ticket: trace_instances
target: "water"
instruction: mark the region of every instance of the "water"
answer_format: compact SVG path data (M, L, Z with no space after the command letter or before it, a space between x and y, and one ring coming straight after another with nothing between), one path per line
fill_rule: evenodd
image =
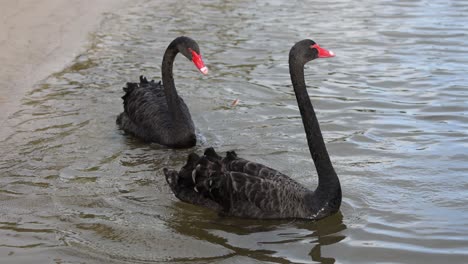
M101 28L93 37L93 45L69 67L51 76L25 96L20 110L10 117L14 133L0 144L0 263L153 263L157 262L220 263L465 263L468 258L468 115L468 74L467 2L434 0L366 1L202 1L140 1L114 14L108 14ZM188 153L213 146L222 151L234 149L243 157L274 167L313 189L316 183L316 174L309 156L301 121L289 78L287 56L291 45L304 38L310 38L337 54L336 58L313 61L306 66L306 81L335 167L341 179L344 196L341 213L318 222L298 221L261 221L219 217L211 211L178 202L163 179L162 167L182 167ZM157 145L148 145L122 133L115 125L115 117L122 109L122 86L142 74L159 80L162 55L169 42L178 35L189 35L198 41L210 74L204 78L184 57L178 56L175 66L176 86L190 108L201 140L195 148L187 150L169 150ZM241 101L237 107L229 107L237 97Z

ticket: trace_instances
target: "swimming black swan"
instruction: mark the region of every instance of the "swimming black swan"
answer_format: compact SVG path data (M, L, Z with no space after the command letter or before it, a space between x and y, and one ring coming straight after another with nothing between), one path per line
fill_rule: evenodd
M123 97L124 111L117 117L117 124L125 131L147 142L155 142L169 147L178 148L187 148L196 145L196 136L193 122L187 106L184 102L182 98L178 96L175 86L173 76L173 63L176 56L179 52L192 61L202 74L208 74L208 69L204 64L201 57L198 44L191 38L182 36L175 39L170 43L165 52L162 64L162 82L155 83L154 81L149 81L144 77L140 75L140 83L127 83L127 86L123 89L126 93Z
M294 45L289 54L289 67L292 82L301 114L309 148L318 174L318 186L315 191L311 191L287 176L264 165L238 158L235 152L227 152L226 157L222 158L211 147L205 150L204 156L200 157L194 153L189 155L187 163L179 172L172 170L164 169L166 179L176 197L185 202L207 207L217 211L222 215L262 219L299 218L318 220L335 213L339 210L342 197L340 183L330 160L312 104L309 98L304 79L304 64L316 58L334 57L333 53L322 48L311 40L302 40Z

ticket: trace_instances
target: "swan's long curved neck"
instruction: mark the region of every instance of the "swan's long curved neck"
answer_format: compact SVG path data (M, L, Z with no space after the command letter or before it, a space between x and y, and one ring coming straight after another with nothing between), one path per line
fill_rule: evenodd
M316 190L316 194L322 196L321 192L339 191L341 196L341 192L339 180L331 162L328 152L326 148L317 118L306 88L304 77L304 64L296 60L294 56L290 56L289 62L291 79L294 89L304 127L310 152L317 171L319 180L317 189Z
M181 111L180 106L179 97L175 87L173 75L173 64L176 56L179 52L178 48L176 43L172 42L168 47L165 52L163 59L162 66L162 78L164 89L165 94L169 110L173 114L177 116Z

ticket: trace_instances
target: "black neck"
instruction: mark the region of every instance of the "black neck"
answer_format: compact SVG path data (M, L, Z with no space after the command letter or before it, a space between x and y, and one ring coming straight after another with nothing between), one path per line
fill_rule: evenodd
M293 85L303 123L305 131L310 152L317 171L319 180L316 192L328 190L331 188L335 188L340 186L338 178L332 164L324 142L318 121L307 91L304 78L304 64L299 61L293 56L290 55L289 64L291 80Z
M174 41L170 43L170 44L166 50L163 58L162 67L162 78L164 89L169 111L177 117L181 110L180 107L179 97L175 87L173 75L173 65L175 58L179 51L177 47L177 43Z

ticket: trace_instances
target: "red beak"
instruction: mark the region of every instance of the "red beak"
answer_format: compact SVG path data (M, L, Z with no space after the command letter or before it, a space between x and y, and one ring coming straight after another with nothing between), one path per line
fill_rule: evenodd
M202 59L201 55L197 54L195 51L191 50L192 56L192 61L202 74L207 75L208 73L208 69L205 65Z
M336 55L333 52L320 47L318 44L315 44L311 46L311 48L315 48L318 52L318 58L324 58L333 57Z

